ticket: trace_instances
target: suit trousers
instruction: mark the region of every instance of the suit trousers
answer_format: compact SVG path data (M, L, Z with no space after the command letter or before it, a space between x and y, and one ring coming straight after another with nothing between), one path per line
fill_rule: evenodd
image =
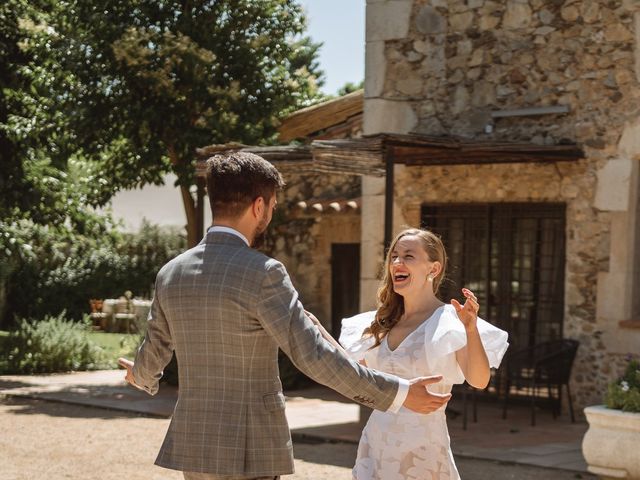
M223 475L210 474L206 473L190 472L183 472L185 480L279 480L281 476L272 476L250 477L243 477Z

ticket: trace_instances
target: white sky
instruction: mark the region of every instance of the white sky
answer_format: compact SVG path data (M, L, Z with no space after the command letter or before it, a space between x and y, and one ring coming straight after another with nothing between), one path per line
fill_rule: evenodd
M365 0L300 0L302 5L307 13L308 23L308 33L314 41L324 43L319 53L319 61L321 69L325 71L325 84L322 88L323 93L334 94L347 82L357 83L364 79L365 14Z

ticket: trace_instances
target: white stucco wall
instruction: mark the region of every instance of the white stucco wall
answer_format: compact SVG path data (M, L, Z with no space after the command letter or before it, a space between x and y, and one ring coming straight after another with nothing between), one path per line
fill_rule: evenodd
M179 188L174 185L176 178L172 173L165 177L163 186L148 185L141 189L129 190L122 191L115 195L107 208L111 210L115 218L123 222L126 231L136 231L141 225L144 218L151 223L163 226L185 227L186 223L186 217ZM207 202L205 209L204 225L211 225L211 216L210 209Z

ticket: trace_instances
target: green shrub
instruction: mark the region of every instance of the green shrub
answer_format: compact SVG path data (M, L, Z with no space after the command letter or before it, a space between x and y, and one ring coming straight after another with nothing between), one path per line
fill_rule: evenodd
M100 368L104 359L103 350L89 339L89 325L85 322L79 323L66 320L63 313L55 317L49 316L40 321L27 320L23 319L19 321L16 329L9 334L4 343L2 357L6 359L4 367L6 373L17 374L49 373Z
M133 359L141 342L143 337L139 334L109 333L92 331L88 333L89 340L94 343L102 349L104 361L103 368L114 369L118 368L117 359L122 356L129 359Z
M615 382L609 385L605 401L608 408L619 409L628 412L633 412L640 413L640 363L636 360L629 358L629 362L623 376Z
M69 318L78 319L89 310L89 298L118 298L124 291L131 290L135 296L150 296L156 275L161 266L186 249L186 239L178 229L163 228L145 223L139 232L132 234L120 233L115 230L94 229L82 233L72 232L63 227L59 228L38 225L28 221L20 221L10 225L0 226L0 237L5 239L4 243L14 246L5 250L10 256L7 261L0 260L0 281L4 281L7 291L4 318L0 318L0 326L9 326L13 318L42 318L47 315L58 315L65 309Z

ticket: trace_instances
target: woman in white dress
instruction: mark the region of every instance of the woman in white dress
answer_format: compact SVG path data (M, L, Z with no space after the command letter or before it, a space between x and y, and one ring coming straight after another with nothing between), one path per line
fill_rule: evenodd
M479 304L474 294L468 289L462 290L466 300L463 306L455 299L445 305L436 295L445 273L447 258L441 239L427 230L409 229L398 234L392 243L386 258L384 276L378 295L378 310L361 314L344 320L340 341L351 356L364 365L408 379L421 376L442 375L442 380L428 388L432 393L449 394L453 384L467 382L478 389L486 387L490 378L490 367L498 367L507 347L507 333L478 318ZM454 480L460 478L451 451L444 406L425 416L403 408L396 413L374 411L363 431L353 472L354 480Z

